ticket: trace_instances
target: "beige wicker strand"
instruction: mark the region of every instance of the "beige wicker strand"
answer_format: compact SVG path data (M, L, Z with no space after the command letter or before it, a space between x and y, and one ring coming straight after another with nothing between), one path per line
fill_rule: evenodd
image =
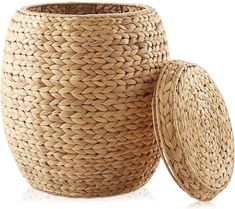
M151 7L139 5L70 3L68 4L56 4L38 5L24 8L16 12L11 22L6 42L2 78L2 102L5 130L12 152L23 175L34 188L60 195L88 197L113 195L134 190L145 184L152 175L160 158L160 152L153 131L151 104L154 82L158 77L159 72L156 63L166 61L168 57L167 42L160 18Z
M155 132L158 136L164 160L168 166L170 172L180 187L193 197L202 200L210 200L226 187L231 178L234 162L234 146L231 126L225 104L220 93L207 73L197 65L188 63L181 61L170 61L161 65L162 71L159 77L156 88L155 96L153 100L153 106L155 126Z

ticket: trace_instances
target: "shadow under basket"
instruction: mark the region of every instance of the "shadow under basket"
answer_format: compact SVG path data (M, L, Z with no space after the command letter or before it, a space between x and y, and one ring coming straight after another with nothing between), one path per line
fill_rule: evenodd
M112 195L132 191L144 185L152 175L159 161L160 153L154 134L152 118L151 102L154 86L159 74L157 63L168 60L168 52L166 39L160 18L151 7L139 5L102 4L72 3L70 4L49 4L26 7L17 11L13 17L9 29L4 54L2 77L2 103L5 131L10 147L19 168L25 178L35 188L58 195L87 197Z

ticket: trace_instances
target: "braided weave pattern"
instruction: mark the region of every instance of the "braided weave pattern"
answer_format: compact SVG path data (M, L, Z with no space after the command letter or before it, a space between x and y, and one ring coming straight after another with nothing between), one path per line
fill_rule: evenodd
M202 200L210 200L226 187L231 178L233 168L234 154L234 146L231 126L224 101L220 93L207 73L196 65L180 61L171 61L162 65L162 72L157 83L155 97L153 100L154 119L156 127L155 131L159 136L161 147L163 157L169 167L170 172L180 187L193 197Z
M10 25L5 48L2 79L2 102L5 130L12 152L21 171L33 187L42 190L59 195L88 197L112 195L129 191L139 188L152 176L160 157L160 152L153 131L151 104L154 82L158 77L159 72L156 63L168 60L168 51L165 35L160 18L151 7L136 5L129 5L70 3L72 4L61 4L41 5L24 8L16 12Z

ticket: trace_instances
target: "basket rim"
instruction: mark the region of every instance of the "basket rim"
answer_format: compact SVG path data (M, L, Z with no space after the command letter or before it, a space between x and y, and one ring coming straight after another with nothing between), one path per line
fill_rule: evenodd
M64 18L74 17L83 18L95 18L93 19L102 18L113 18L124 17L147 14L153 12L155 12L155 9L149 5L132 3L116 3L96 2L51 2L53 3L48 3L34 4L22 7L21 9L17 10L17 12L23 13L27 15L40 16L40 17L45 16L59 18L57 17ZM66 13L68 14L54 13L40 12L30 11L29 9L33 7L42 6L48 6L51 5L108 5L127 6L140 7L144 8L136 11L135 11L119 13L117 12L113 13L95 14L72 14Z

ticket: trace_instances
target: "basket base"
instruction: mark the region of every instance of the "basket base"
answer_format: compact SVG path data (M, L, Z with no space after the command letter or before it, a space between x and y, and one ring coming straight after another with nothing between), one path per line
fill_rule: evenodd
M96 181L91 179L84 179L84 181L81 179L71 181L63 179L49 178L53 176L39 175L41 176L29 174L30 173L22 169L21 170L23 175L26 179L29 184L35 189L46 192L51 194L68 197L79 197L83 198L100 197L105 197L122 194L134 191L138 189L147 183L154 173L159 163L159 158L155 158L151 164L151 166L146 168L140 172L142 174L137 175L139 171L136 171L136 175L132 176L128 175L120 176L119 179L113 179L100 181Z
M76 198L89 198L102 197L106 197L124 194L127 193L132 192L139 189L146 184L149 179L148 179L143 182L139 184L133 185L131 188L130 186L117 188L113 189L112 188L105 190L100 189L100 192L97 188L97 191L92 193L89 193L85 191L75 192L71 192L67 191L67 192L60 190L55 190L54 188L50 187L42 187L31 182L28 183L34 188L34 189L54 195L67 197Z

